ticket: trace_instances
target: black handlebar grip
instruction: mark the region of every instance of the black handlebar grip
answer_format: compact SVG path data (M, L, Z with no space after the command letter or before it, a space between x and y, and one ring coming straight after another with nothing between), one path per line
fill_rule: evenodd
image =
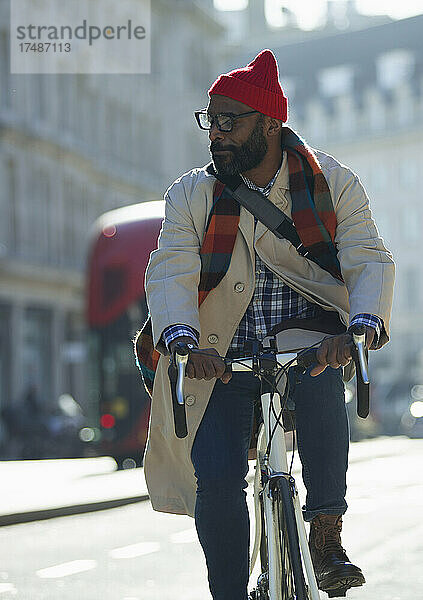
M175 355L176 351L180 356L185 356L189 354L190 350L186 342L178 342L174 345L173 350L173 362L175 359Z
M355 363L356 369L356 380L357 402L357 412L358 416L364 419L369 415L370 387L370 384L364 384L358 356L358 351L354 345L351 350L352 357ZM366 349L366 359L369 352Z
M172 403L174 419L174 425L175 433L178 438L183 438L187 437L188 432L187 428L186 415L185 404L179 405L177 398L176 390L177 380L177 370L172 361L168 369L168 374L170 383L172 398Z
M365 325L361 324L354 324L348 328L348 333L350 333L352 335L365 335L366 333L366 329Z
M304 369L306 369L317 363L317 350L316 348L312 348L297 356L297 364Z

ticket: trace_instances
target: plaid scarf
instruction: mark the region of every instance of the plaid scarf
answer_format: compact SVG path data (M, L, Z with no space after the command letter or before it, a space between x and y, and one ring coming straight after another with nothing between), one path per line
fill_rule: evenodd
M342 277L334 243L336 219L328 186L315 154L295 132L287 127L283 127L282 148L287 151L290 189L292 201L292 217L298 234L311 259L342 282ZM201 263L201 271L199 287L199 306L203 302L209 292L219 284L228 270L238 230L240 207L224 184L216 180L213 193L213 203L200 251ZM137 334L134 341L134 347L137 365L141 372L147 392L152 395L154 377L160 355L154 348L152 335L151 318L149 317L142 329Z
M316 156L311 148L294 131L287 127L282 127L282 146L287 152L290 191L292 202L292 217L298 234L304 247L309 253L308 257L339 280L343 281L334 241L337 222L329 188Z

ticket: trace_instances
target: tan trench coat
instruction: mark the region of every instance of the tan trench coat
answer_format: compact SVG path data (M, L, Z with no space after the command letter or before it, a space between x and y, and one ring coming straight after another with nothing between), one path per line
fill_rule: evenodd
M279 278L307 298L328 310L337 310L343 323L348 324L349 314L368 313L380 316L386 326L379 341L379 348L388 341L394 277L394 262L378 233L372 217L367 196L357 176L329 155L316 151L331 192L337 218L336 241L339 259L345 284L337 280L316 264L299 255L288 241L278 239L259 222L254 232L254 217L241 207L239 230L229 269L222 281L208 296L198 310L198 286L200 271L199 252L212 202L214 178L203 169L194 169L175 181L166 194L166 212L157 250L152 252L146 275L146 293L152 320L154 343L162 355L167 353L160 339L164 328L177 323L187 324L200 332L200 347L214 347L223 356L254 293L254 250ZM185 389L188 431L187 439L179 439L175 436L167 370L169 357L161 356L154 384L151 417L144 465L147 484L153 509L165 512L194 515L196 482L190 456L193 441L215 382L186 379ZM268 197L290 217L291 210L287 158L284 152L281 170Z

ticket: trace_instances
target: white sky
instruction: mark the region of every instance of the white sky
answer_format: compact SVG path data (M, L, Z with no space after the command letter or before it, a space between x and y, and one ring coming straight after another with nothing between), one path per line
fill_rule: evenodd
M280 15L279 7L282 5L290 9L297 15L299 26L305 29L310 29L320 24L324 18L326 11L326 0L266 0L266 14L269 21L277 24L279 13ZM359 12L366 14L386 14L394 18L403 18L423 13L423 0L356 0L356 5ZM214 0L215 8L222 10L239 10L244 8L248 5L248 0ZM343 0L336 0L341 3Z

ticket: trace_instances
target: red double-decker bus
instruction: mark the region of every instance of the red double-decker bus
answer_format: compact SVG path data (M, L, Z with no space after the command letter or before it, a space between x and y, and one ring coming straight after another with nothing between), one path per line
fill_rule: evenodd
M147 436L150 402L135 364L132 341L136 332L148 317L144 289L144 276L150 253L157 246L157 240L164 214L164 201L151 201L125 207L105 213L95 223L88 265L87 296L87 318L89 331L88 402L87 412L92 422L93 440L96 444L98 452L112 456L116 459L119 467L129 467L141 464Z

